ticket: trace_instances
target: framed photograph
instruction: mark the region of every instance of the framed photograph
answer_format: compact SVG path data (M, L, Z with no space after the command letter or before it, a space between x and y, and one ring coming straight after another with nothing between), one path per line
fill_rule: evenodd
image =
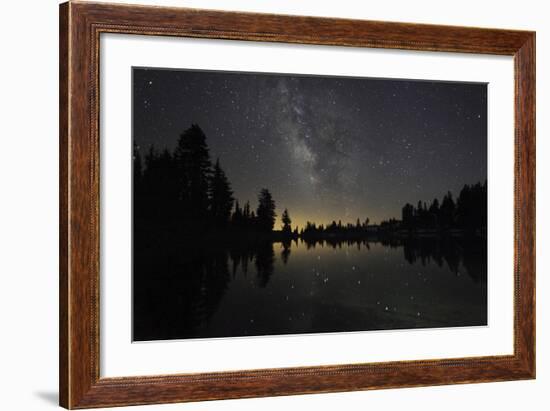
M69 409L527 379L535 378L535 32L198 10L194 9L68 2L60 6L60 405Z

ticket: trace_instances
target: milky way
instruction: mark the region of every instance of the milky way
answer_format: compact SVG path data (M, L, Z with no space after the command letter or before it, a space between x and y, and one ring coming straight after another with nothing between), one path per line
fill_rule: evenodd
M180 133L195 122L205 131L212 159L219 158L232 184L235 196L242 203L249 200L254 207L259 189L266 186L273 192L279 215L287 207L295 224L302 226L306 220L325 223L334 220L349 222L368 217L373 222L392 217L400 217L401 206L406 202L429 201L449 191L457 193L463 185L485 180L487 176L487 85L479 83L468 83L240 73L134 68L133 73L134 139L143 154L152 143L158 148L173 148Z

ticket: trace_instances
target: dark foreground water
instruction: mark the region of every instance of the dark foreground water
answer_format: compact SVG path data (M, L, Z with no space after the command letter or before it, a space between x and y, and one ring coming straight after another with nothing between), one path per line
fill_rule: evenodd
M486 241L479 239L450 239L440 240L432 238L385 241L333 242L304 242L300 240L285 243L259 242L246 245L230 244L223 246L185 246L172 250L135 250L133 331L135 341L168 339L222 337L440 327L487 325L487 290Z

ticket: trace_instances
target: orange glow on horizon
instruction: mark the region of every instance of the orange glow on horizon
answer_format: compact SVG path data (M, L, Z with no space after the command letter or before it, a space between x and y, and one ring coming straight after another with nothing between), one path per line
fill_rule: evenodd
M292 230L298 227L298 231L304 229L308 221L316 224L317 226L322 225L326 226L334 221L338 222L340 220L343 226L349 223L355 225L358 218L359 218L361 223L364 223L366 217L334 217L334 216L315 214L309 214L306 216L299 214L293 214L291 210L289 210ZM283 212L278 210L274 229L279 231L282 227L281 215ZM369 217L369 224L378 224L378 220L371 217Z

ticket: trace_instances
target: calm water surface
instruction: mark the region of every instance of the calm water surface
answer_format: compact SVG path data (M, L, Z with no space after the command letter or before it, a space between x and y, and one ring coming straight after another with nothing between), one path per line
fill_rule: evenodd
M261 243L245 249L224 246L205 252L206 247L167 252L143 253L136 260L134 282L134 340L146 340L356 331L391 329L487 325L486 241L472 239L422 240L397 240L384 245L380 242L352 242L308 244L300 240L289 243Z

